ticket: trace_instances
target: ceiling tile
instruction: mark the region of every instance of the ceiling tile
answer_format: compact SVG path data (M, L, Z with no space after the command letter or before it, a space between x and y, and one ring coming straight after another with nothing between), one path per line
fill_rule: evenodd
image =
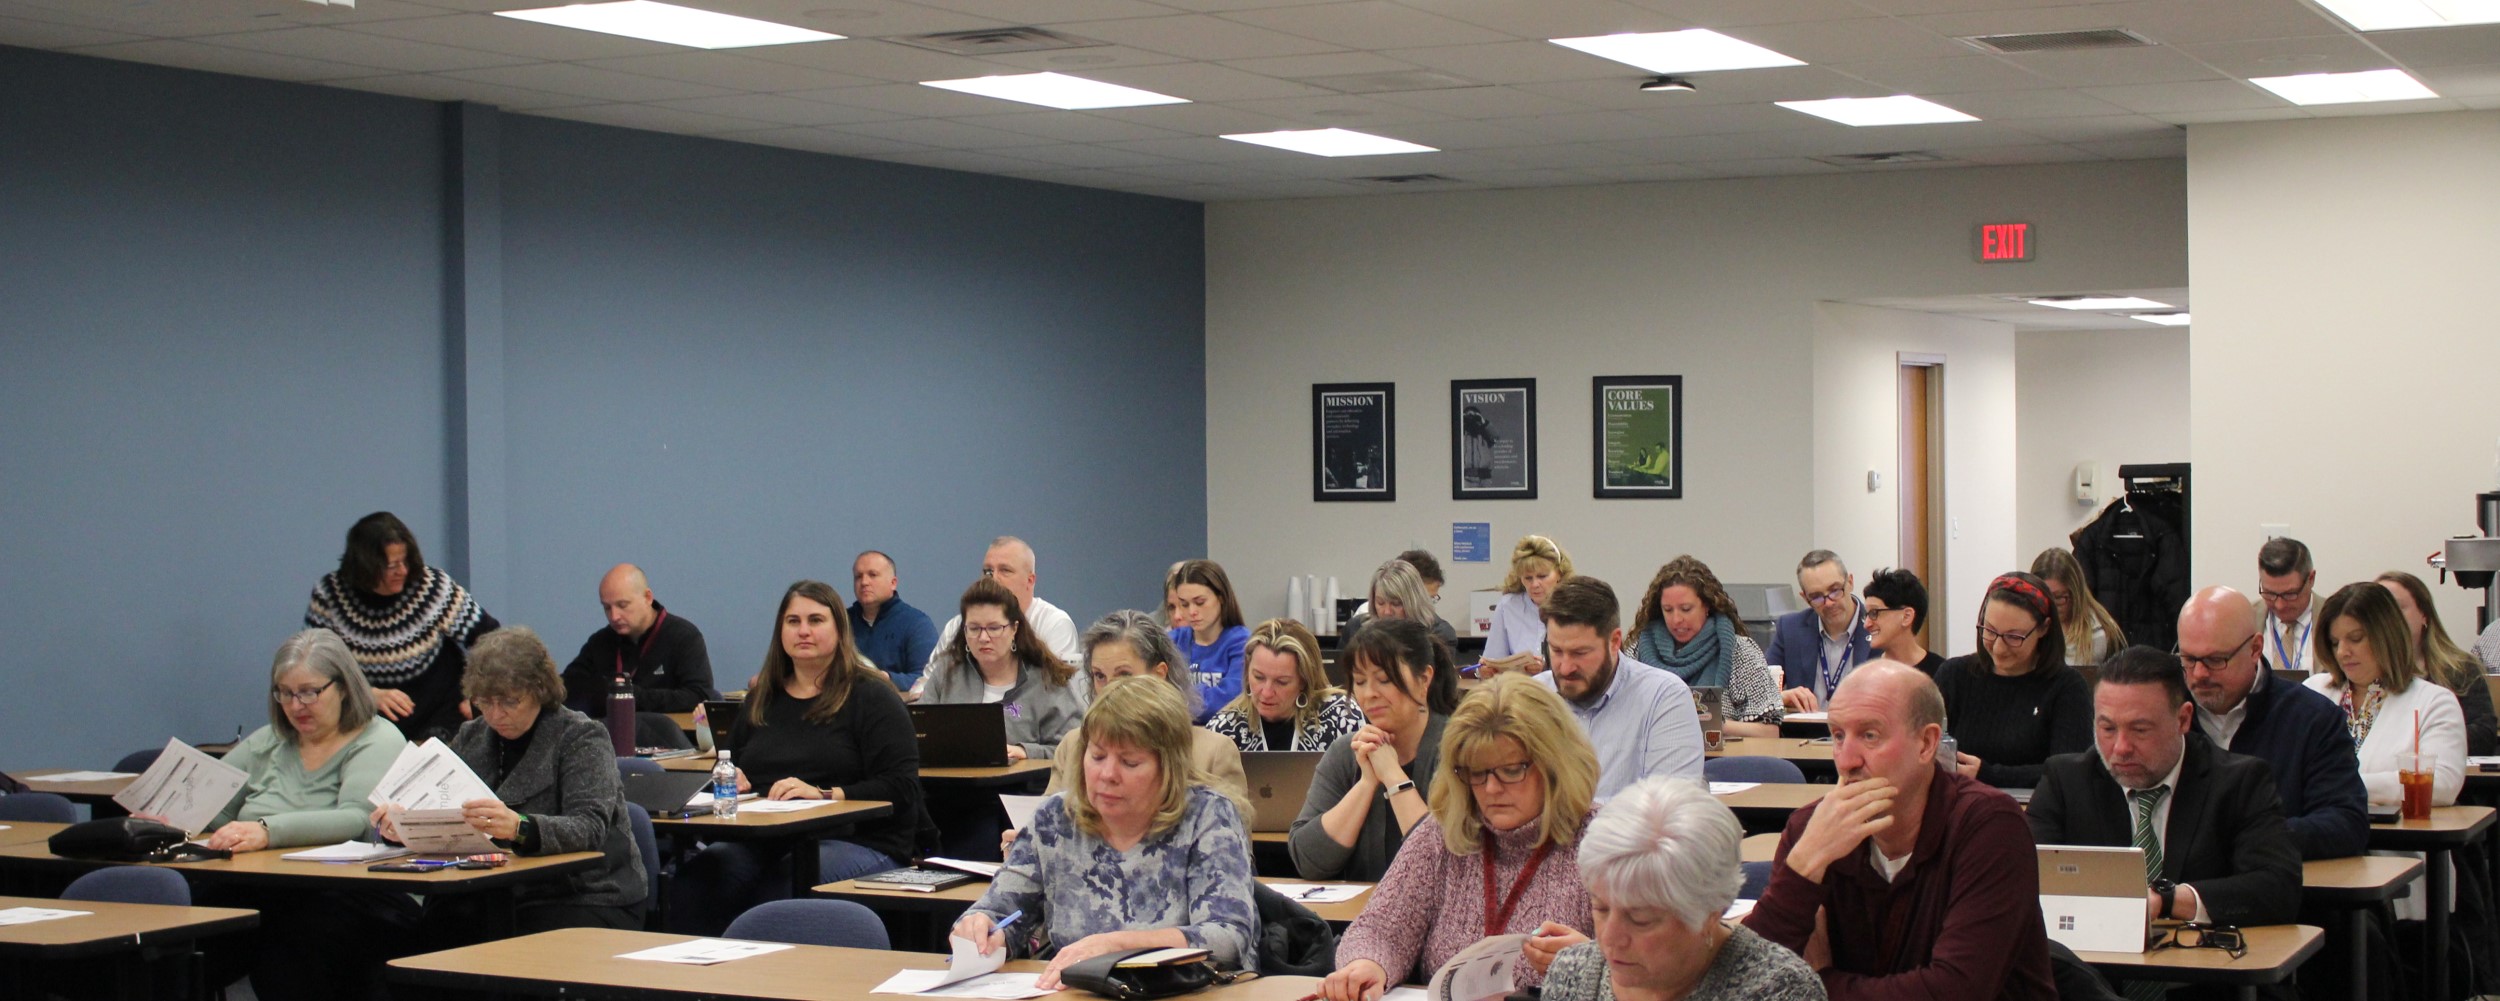
M1221 61L1336 51L1340 46L1205 14L1088 22L1084 34L1111 42L1192 59Z
M954 120L964 123L1031 135L1054 142L1098 144L1111 142L1180 137L1185 133L1126 121L1118 117L1119 108L1099 112L1041 110L1011 114L958 118Z
M2110 6L2069 1L2065 6L2003 6L1995 8L1915 15L1902 18L1904 22L1929 32L1951 38L1968 36L2082 30L2127 26L2121 23Z
M1749 135L1700 135L1642 139L1608 144L1643 161L1658 162L1691 162L1761 158L1771 156L1774 151L1767 147L1762 134Z
M2500 94L2500 61L2491 64L2444 66L2421 71L2417 74L2425 84L2444 97L2455 98L2468 98Z
M2145 116L2168 124L2189 126L2206 123L2240 122L2301 119L2312 117L2303 109L2293 106L2283 106L2269 109L2216 112L2186 112L2153 114Z
M346 63L399 73L423 73L514 65L534 61L523 57L323 27L311 27L215 36L202 40L206 43L263 52Z
M1631 32L1675 31L1692 25L1681 17L1612 0L1541 0L1532 4L1511 0L1431 0L1430 9L1444 16L1484 27L1520 39L1537 40Z
M1173 159L1139 152L1096 145L1066 144L1046 146L1016 147L1012 154L1020 158L1072 167L1107 168L1173 163Z
M278 80L308 81L380 75L379 71L363 66L209 45L174 39L154 39L145 41L81 47L64 50L83 55Z
M1398 92L1369 95L1379 100L1436 112L1446 116L1475 119L1569 113L1592 110L1590 106L1560 98L1509 87L1469 87L1440 90Z
M0 12L46 22L150 37L186 38L229 33L276 30L304 26L378 22L391 19L442 15L444 9L393 0L372 0L359 9L292 3L278 4L260 0L181 0L174 2L131 0L13 0L0 6Z
M2168 46L2252 39L2312 36L2346 31L2344 23L2299 0L2139 0L2132 2L2103 4L2113 24L2122 25Z
M1208 136L1197 137L1110 143L1104 145L1108 148L1130 150L1181 162L1209 164L1240 163L1260 158L1252 152L1259 148L1248 144Z
M1803 157L1783 157L1777 158L1722 160L1693 163L1689 165L1699 178L1737 178L1829 174L1843 173L1846 169Z
M1885 14L1912 15L2007 8L2049 7L2071 4L2076 0L1857 0L1862 6Z
M1514 40L1506 34L1384 0L1358 0L1351 2L1273 10L1233 12L1222 16L1229 20L1360 50L1413 47L1479 44Z
M1287 127L1291 124L1272 115L1255 113L1219 104L1187 104L1118 109L1115 115L1119 120L1196 135L1213 136L1225 133L1259 131Z
M1951 58L1967 56L1973 50L1961 43L1892 18L1862 18L1850 20L1820 21L1746 27L1725 33L1813 64L1925 58Z
M2075 144L2077 148L2116 160L2180 158L2185 155L2184 134L2178 137L2165 139L2131 140Z
M2102 159L2097 155L2063 144L2045 143L2043 144L1956 150L1951 155L1953 160L1974 165L1991 166L2069 162L2081 162Z
M1763 146L1777 153L1804 156L1830 156L1905 151L1935 151L2025 144L2039 141L2035 137L2013 126L1982 122L1854 128L1834 125L1830 127L1787 132L1763 133L1757 136Z
M936 52L885 41L856 39L841 41L751 48L738 51L750 58L897 83L976 77L1016 71L999 63Z
M490 52L538 60L561 61L686 52L685 47L474 13L435 17L340 25L342 30Z
M124 32L11 17L0 17L0 44L41 49L54 49L144 40L146 36Z
M999 54L986 57L989 61L1005 67L1089 75L1108 68L1154 65L1183 62L1181 57L1118 45L1098 45L1072 50L1053 50Z
M754 59L725 52L689 51L584 61L581 65L738 91L766 93L871 85L882 81L801 66Z
M589 98L427 75L396 75L331 81L329 85L441 102L472 101L512 111L531 111L548 108L601 103Z
M1661 162L1647 162L1612 166L1601 165L1578 168L1582 173L1620 183L1656 182L1692 179L1699 176L1699 172L1684 164Z
M2175 125L2141 115L2111 115L2103 116L2029 120L2013 123L2020 131L2050 142L2061 143L2091 142L2162 137L2176 131Z
M891 120L898 118L893 113L771 94L735 94L723 96L652 102L655 106L691 113L732 117L763 123L793 126L825 126Z
M888 162L978 173L998 174L1010 171L1039 169L1050 165L1038 161L992 153L950 149L880 155L871 158Z
M1473 81L1491 84L1512 84L1593 79L1636 79L1642 74L1639 70L1544 41L1521 41L1482 45L1388 50L1385 55L1453 74Z
M910 83L793 92L785 96L852 106L891 113L900 117L957 117L1001 114L1033 106Z
M1470 179L1484 186L1497 189L1567 187L1611 183L1608 179L1569 170L1553 169L1524 169L1481 173Z
M1551 141L1572 142L1603 142L1637 138L1643 135L1641 118L1618 112L1585 112L1565 115L1550 115L1492 120L1492 124L1538 136Z
M838 130L850 134L883 138L938 148L964 150L1004 148L1050 144L1048 140L1022 133L965 124L956 121L923 119L853 124L841 126Z
M1816 120L1770 104L1747 104L1660 109L1631 114L1637 124L1638 136L1672 136L1806 130L1819 127Z
M1869 15L1869 9L1852 0L1624 0L1633 5L1674 15L1689 20L1692 26L1718 28L1803 21L1861 18Z
M2445 99L2420 100L2314 106L2303 109L2313 118L2358 117L2466 110L2465 104Z
M1930 95L1937 102L1988 121L2123 115L2128 109L2074 90L2062 89L2029 90L1962 93Z
M1876 96L1885 91L1821 67L1790 67L1695 75L1690 79L1699 90L1689 93L1650 93L1638 89L1643 77L1633 76L1585 81L1525 84L1518 89L1591 107L1614 110L1649 111L1687 107L1850 96Z
M1159 180L1192 183L1228 183L1263 182L1283 179L1288 176L1266 169L1254 162L1232 163L1182 163L1121 168L1124 173ZM1252 151L1256 161L1272 163L1297 154L1239 143L1229 143Z
M562 63L544 63L528 65L448 72L439 75L509 86L589 97L623 103L716 96L727 93L721 88Z
M2368 40L2409 66L2415 68L2492 63L2500 49L2500 25L2480 25L2404 31L2376 32L2367 35Z
M1161 5L1194 12L1218 12L1312 5L1331 2L1336 0L1154 0Z
M1554 142L1546 137L1478 121L1449 120L1445 121L1411 123L1399 126L1401 135L1411 141L1450 151L1467 151L1501 147L1550 145Z
M2096 52L2046 52L2004 57L2013 63L2065 86L2084 87L2180 82L2219 79L2220 73L2169 47L2143 48Z
M1214 102L1327 95L1334 93L1322 87L1263 76L1211 63L1178 63L1169 65L1109 69L1088 76L1102 81L1139 88L1199 102Z
M701 135L770 129L773 123L701 114L643 104L601 104L544 109L533 113L540 115L635 129L693 135Z
M2181 46L2178 50L2229 75L2243 78L2317 72L2340 72L2387 68L2394 65L2387 57L2350 34L2302 38L2270 39Z
M965 13L1015 24L1039 25L1102 20L1149 17L1179 13L1181 8L1140 0L918 0L920 5Z
M1273 100L1226 102L1227 106L1243 111L1301 123L1310 128L1339 127L1362 130L1407 123L1446 120L1450 115L1355 95L1329 95L1322 97L1310 97Z
M1417 69L1416 65L1369 52L1337 52L1300 56L1291 56L1229 61L1223 65L1242 71L1272 77L1292 79L1410 71Z
M1988 90L2018 90L2056 87L2056 83L1997 57L1980 55L1962 57L1834 64L1829 68L1894 92L1928 95Z
M2250 84L2233 80L2085 88L2083 93L2134 112L2147 113L2248 110L2282 107L2285 100Z
M856 39L981 29L1005 26L1024 22L971 14L905 0L704 0L696 5L728 13L839 34Z
M1651 159L1612 146L1592 143L1571 143L1534 146L1497 147L1474 151L1472 155L1510 167L1524 167L1574 169L1592 166L1616 166L1648 163Z
M736 133L725 137L741 141L759 142L783 147L837 155L860 157L927 150L932 148L920 144L900 142L883 138L854 135L828 129L792 128L788 129Z

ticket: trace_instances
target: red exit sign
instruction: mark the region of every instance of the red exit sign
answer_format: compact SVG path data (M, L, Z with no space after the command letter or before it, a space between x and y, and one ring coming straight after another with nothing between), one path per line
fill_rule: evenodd
M1977 260L1982 263L2020 262L2033 260L2035 235L2032 225L2026 222L1980 224L1976 229L1976 244Z

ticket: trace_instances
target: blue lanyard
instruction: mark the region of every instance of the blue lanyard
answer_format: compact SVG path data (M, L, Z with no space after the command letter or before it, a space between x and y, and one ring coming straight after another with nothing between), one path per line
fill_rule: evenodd
M1853 637L1845 635L1839 651L1837 670L1833 665L1829 653L1818 652L1818 676L1823 690L1818 696L1827 700L1850 665L1850 656ZM1818 635L1818 651L1823 646Z
M2288 632L2288 626L2273 630L2273 637L2278 655L2278 661L2286 671L2294 669L2292 660L2283 642L2283 638ZM2314 621L2304 626L2300 639L2294 647L2307 651L2307 639L2314 624Z

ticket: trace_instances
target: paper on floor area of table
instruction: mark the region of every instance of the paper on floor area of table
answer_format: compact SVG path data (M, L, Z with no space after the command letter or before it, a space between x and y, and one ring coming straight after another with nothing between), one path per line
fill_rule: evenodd
M169 739L157 758L136 780L111 798L131 814L157 816L183 831L201 831L209 824L241 790L248 776L240 769L209 755L177 739Z
M0 910L0 925L16 925L90 915L92 912L31 907L14 907Z
M333 863L352 863L378 861L413 854L410 848L385 844L375 844L352 840L337 844L284 854L280 857L285 860Z
M1302 903L1334 903L1348 901L1360 895L1369 887L1365 885L1332 885L1286 882L1266 882L1267 886L1290 900Z
M470 801L496 798L494 792L453 752L438 738L430 738L419 744L405 746L368 798L375 806L395 805L412 810L455 809Z
M1003 868L1003 863L983 862L940 857L927 857L922 860L923 864L941 866L993 879Z
M790 949L787 944L710 938L699 938L619 955L614 958L675 963L689 965L712 965Z
M1006 961L1007 951L1003 946L984 956L975 941L959 936L949 936L950 952L948 969L942 970L904 970L898 972L871 992L880 993L922 994L981 978L998 970Z
M1726 795L1741 792L1762 785L1758 782L1726 782L1714 781L1708 783L1710 793L1714 795Z
M1000 794L999 799L1008 816L1012 828L1019 830L1029 829L1033 825L1035 815L1042 802L1048 797L1022 795Z
M64 783L105 781L109 780L135 778L137 774L106 771L89 771L69 771L47 774L26 776L27 781L53 782Z
M790 813L835 805L835 801L794 799L792 800L766 800L742 801L739 807L740 813Z

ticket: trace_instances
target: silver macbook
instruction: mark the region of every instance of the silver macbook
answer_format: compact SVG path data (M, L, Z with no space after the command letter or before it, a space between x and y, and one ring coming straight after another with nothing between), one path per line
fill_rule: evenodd
M2037 848L2041 906L2048 937L2078 952L2141 953L2146 947L2148 927L2145 914L2148 885L2141 848L2042 845Z
M1254 811L1253 833L1288 831L1303 807L1318 764L1324 752L1310 751L1243 752L1241 758Z

